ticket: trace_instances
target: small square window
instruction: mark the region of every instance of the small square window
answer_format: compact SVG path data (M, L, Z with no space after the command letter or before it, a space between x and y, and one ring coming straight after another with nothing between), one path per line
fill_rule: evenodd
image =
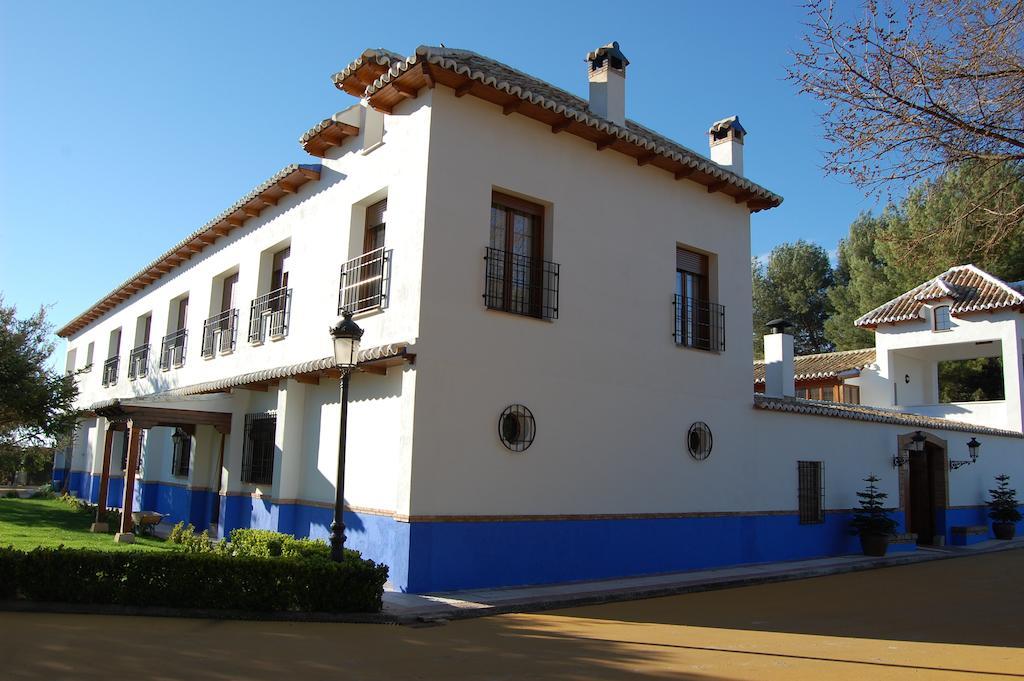
M952 324L949 306L940 306L933 309L933 329L936 331L944 331L952 329Z

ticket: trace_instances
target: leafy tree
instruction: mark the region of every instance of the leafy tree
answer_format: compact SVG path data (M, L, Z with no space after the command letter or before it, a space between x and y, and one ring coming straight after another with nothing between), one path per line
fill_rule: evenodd
M850 177L857 185L877 194L952 172L967 161L987 169L1024 162L1024 4L1018 0L862 0L858 11L838 6L831 0L809 0L804 48L796 53L788 75L800 90L821 102L825 137L832 147L826 151L825 170ZM988 228L977 243L989 255L1004 243L1024 213L1024 202L1018 198L993 207L970 199L954 206L963 218L977 217L982 209L992 211L984 218ZM932 224L934 230L957 232L958 221Z
M0 296L0 452L23 459L27 450L34 448L52 448L61 444L73 429L78 415L73 406L78 393L73 377L47 367L47 360L55 348L51 337L52 327L47 321L45 307L28 318L18 319L14 306L7 306Z
M801 240L794 243L781 244L772 250L764 266L755 258L752 263L755 355L763 356L763 337L766 322L778 318L783 318L793 323L794 345L796 354L807 354L830 351L833 346L825 337L824 324L831 311L828 292L834 280L827 252L821 246Z
M840 349L851 349L873 345L872 333L852 325L856 318L900 294L957 265L971 263L1009 282L1024 279L1024 214L999 237L1000 248L990 248L1003 220L999 217L1008 206L1024 202L1024 173L1019 166L1007 164L990 167L975 163L965 163L936 179L914 187L903 201L886 207L879 215L862 214L851 226L848 237L840 242L834 288L828 293L833 313L825 323L826 337ZM973 210L964 213L963 206L974 206Z
M1018 508L1018 502L1016 498L1016 490L1009 487L1010 476L1006 474L996 475L997 487L989 490L990 499L987 503L989 510L988 516L997 523L1014 523L1021 520L1022 516Z

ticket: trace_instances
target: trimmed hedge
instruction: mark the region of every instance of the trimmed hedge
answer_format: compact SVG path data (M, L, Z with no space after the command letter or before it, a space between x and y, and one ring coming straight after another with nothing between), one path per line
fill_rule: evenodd
M40 548L28 552L0 548L0 597L56 602L260 611L342 612L377 612L381 609L383 588L388 573L387 566L348 557L342 563L281 557L272 560L212 553L158 552L110 552L60 547L56 549Z

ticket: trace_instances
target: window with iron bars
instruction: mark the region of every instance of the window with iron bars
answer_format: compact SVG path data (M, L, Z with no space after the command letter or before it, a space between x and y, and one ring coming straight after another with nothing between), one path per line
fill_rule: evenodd
M338 313L347 310L353 314L387 306L390 283L391 250L380 247L347 261L341 268L339 295Z
M129 363L128 376L130 380L134 380L145 377L148 372L148 368L150 345L148 344L138 346L131 351L129 359Z
M268 336L273 339L287 336L290 310L291 288L281 287L252 300L250 312L250 319L248 339L250 343L256 344L265 342Z
M559 264L488 247L485 256L485 306L490 309L549 320L558 319Z
M673 302L674 312L674 337L677 345L705 350L721 352L725 350L725 307L717 304L676 295Z
M245 421L245 430L241 476L241 481L250 484L270 485L273 481L273 475L275 448L276 415L264 413L246 414Z
M160 368L165 371L183 366L185 362L185 356L187 333L187 329L180 329L167 335L162 338L160 364Z
M824 522L824 496L823 473L823 461L798 461L798 497L799 519L800 524L812 524Z
M213 358L217 353L224 354L234 351L237 335L237 325L238 313L237 309L229 309L207 319L204 324L201 353L204 358Z

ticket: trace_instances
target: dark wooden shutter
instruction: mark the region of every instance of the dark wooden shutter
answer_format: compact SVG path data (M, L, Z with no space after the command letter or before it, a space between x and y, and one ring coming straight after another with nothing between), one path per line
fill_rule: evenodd
M385 223L385 212L387 208L387 199L383 199L367 208L365 226L368 229Z
M699 253L682 248L677 248L676 265L678 270L689 272L703 276L707 276L707 256Z

